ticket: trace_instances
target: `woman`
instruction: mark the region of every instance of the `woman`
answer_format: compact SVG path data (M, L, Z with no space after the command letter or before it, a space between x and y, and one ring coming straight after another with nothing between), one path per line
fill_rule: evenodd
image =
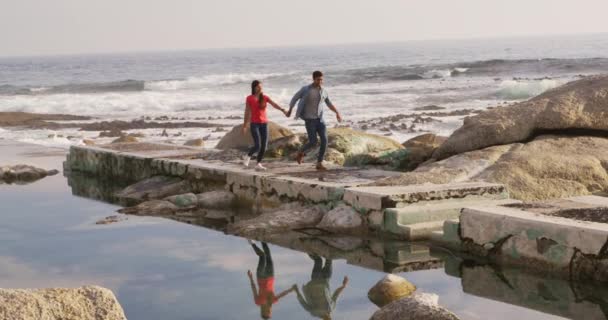
M263 250L260 250L251 240L247 240L250 244L259 258L256 273L259 291L254 281L252 272L250 270L247 272L256 305L260 306L261 317L264 319L268 319L272 317L272 306L288 294L296 290L297 286L295 284L289 289L282 292L278 295L275 295L274 290L274 270L273 263L269 247L265 242L262 242L262 246Z
M261 164L267 147L268 139L268 121L266 113L266 108L268 104L281 111L287 116L287 111L278 105L262 92L262 84L259 80L254 80L251 85L251 95L246 98L246 102L244 122L242 128L243 134L246 134L247 128L250 125L250 131L255 145L250 149L248 153L243 159L243 165L248 168L251 157L257 153L257 170L266 170L266 168Z

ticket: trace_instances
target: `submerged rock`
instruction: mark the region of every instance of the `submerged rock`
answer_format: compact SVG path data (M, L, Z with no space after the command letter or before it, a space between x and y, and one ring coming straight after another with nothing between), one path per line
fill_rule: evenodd
M369 290L368 297L373 303L380 307L387 305L392 302L412 295L416 289L416 287L404 278L392 274L388 274Z
M243 134L242 129L242 124L236 126L221 139L217 144L216 148L224 150L227 149L246 149L253 145L253 140L249 131ZM273 122L268 122L269 140L269 144L278 139L294 135L292 131Z
M47 176L57 175L58 171L56 170L47 170L27 165L16 165L12 166L4 166L0 167L0 183L4 183L13 184L11 183L21 184L30 183L41 179Z
M438 296L433 294L423 293L416 293L411 296L397 300L385 306L373 314L370 320L394 320L396 319L403 320L458 320L458 317L438 304Z
M184 208L195 207L198 205L198 199L196 195L192 193L185 193L187 194L173 195L175 196L166 197L164 200L168 201L180 208Z
M558 132L575 131L603 131L608 132L607 110L608 100L608 75L583 78L546 92L532 99L511 106L494 108L472 117L465 118L463 126L454 132L442 146L437 149L433 155L434 159L443 159L453 155L484 148L490 146L524 142L543 132L550 131Z
M361 215L357 212L351 207L346 205L341 205L326 213L323 217L321 221L317 226L319 228L331 231L343 231L357 229L361 227L363 222Z
M118 198L135 201L143 201L151 199L160 199L174 195L187 193L191 191L190 184L186 181L176 177L156 176L141 181L127 187L116 194Z
M124 208L118 210L119 213L134 215L162 216L166 216L171 215L178 211L180 208L174 204L168 201L164 200L151 200L138 204L137 206Z
M60 319L69 320L126 320L124 312L115 296L110 290L95 286L86 286L81 288L71 289L0 289L0 319L15 320L31 320L35 319L46 320Z
M217 209L222 210L234 207L237 199L236 195L230 192L226 191L212 191L203 193L196 195L197 199L197 203L199 207L207 209Z
M228 227L228 233L250 238L266 236L287 231L301 228L312 227L319 223L323 216L323 212L322 208L317 206L313 207L296 207L292 205L284 207L276 211L264 213L256 218L240 221Z
M128 219L126 216L118 215L112 215L99 220L94 224L100 225L104 225L111 224L127 220Z

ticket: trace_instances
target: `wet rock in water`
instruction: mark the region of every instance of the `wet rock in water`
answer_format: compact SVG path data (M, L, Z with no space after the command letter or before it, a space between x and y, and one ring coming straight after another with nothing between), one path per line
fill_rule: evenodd
M126 320L123 309L112 292L105 288L94 286L85 286L80 288L70 289L0 289L0 319L15 320L51 319L96 320Z
M404 278L392 274L388 274L371 288L368 293L368 298L375 304L380 307L390 304L392 302L412 295L416 289L416 287Z
M122 221L128 220L127 216L112 215L99 220L94 224L101 225L105 225L115 223Z
M83 139L83 144L88 145L86 146L90 146L95 145L95 141L88 139Z
M397 300L385 306L374 313L370 320L393 320L397 319L402 320L458 320L458 317L438 304L438 296L434 294L422 293L416 293L411 296Z
M236 203L237 199L236 195L230 192L226 191L212 191L203 193L196 195L197 199L198 206L202 208L209 209L226 209L234 207Z
M178 194L182 194L191 192L191 188L187 181L185 181L178 177L156 176L141 181L127 187L116 194L117 198L135 201L143 201L153 199L159 199Z
M41 179L48 176L56 175L60 171L56 170L47 170L27 165L16 165L12 166L0 166L0 183L14 184L24 184L33 182Z
M199 138L197 139L193 139L186 141L184 145L187 146L199 147L203 147L204 145L204 139Z
M246 220L242 220L228 227L228 233L250 238L261 237L301 228L313 227L320 222L323 216L323 212L322 208L317 206L313 207L306 207L286 206L278 210L265 213L255 218Z
M345 231L349 230L358 229L362 226L363 221L360 214L351 207L346 205L339 205L339 206L331 210L324 215L321 221L317 226L319 228L330 231Z
M126 136L121 136L120 138L116 139L111 142L112 144L121 143L136 143L140 141L135 137L130 135Z
M185 193L187 194L173 195L175 196L166 197L164 200L168 201L180 208L185 208L196 207L198 204L198 199L196 195L192 193Z
M434 111L446 109L445 107L441 107L436 105L426 105L428 106L417 107L412 110L417 111Z
M506 107L500 107L483 112L476 116L465 118L463 126L454 132L444 144L432 156L437 159L444 159L450 156L491 146L508 144L527 141L540 133L550 131L567 133L601 132L608 132L608 121L606 121L606 107L608 103L608 75L590 77L571 82L555 89L550 90L530 100Z
M137 206L124 208L118 210L119 213L134 215L159 216L167 216L172 215L180 209L179 207L172 203L168 201L164 200L151 200L138 204Z
M161 137L169 137L169 133L168 135L166 128L165 130L164 128L161 134Z
M221 139L217 144L216 148L224 150L227 149L237 149L244 150L250 147L253 143L253 139L248 131L243 135L242 128L242 124L236 126ZM292 131L273 122L268 122L269 140L268 138L270 144L277 139L293 135L294 134Z

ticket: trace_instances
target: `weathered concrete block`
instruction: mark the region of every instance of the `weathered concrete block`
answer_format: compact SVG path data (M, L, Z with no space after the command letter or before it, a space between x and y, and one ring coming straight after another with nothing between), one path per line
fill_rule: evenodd
M372 186L348 188L345 192L344 197L344 201L354 207L364 210L382 210L388 208L392 208L403 207L415 203L420 203L428 201L436 201L467 198L468 199L474 199L499 200L508 198L508 193L503 185L497 184L483 183L464 183L446 184L440 185L432 184L401 186L377 187Z

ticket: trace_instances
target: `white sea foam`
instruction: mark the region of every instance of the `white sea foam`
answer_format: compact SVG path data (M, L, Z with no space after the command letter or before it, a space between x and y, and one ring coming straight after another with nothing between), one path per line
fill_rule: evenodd
M424 73L422 76L427 79L438 78L446 78L451 76L452 71L448 69L434 69Z
M548 79L544 79L542 80L524 81L510 80L504 81L500 84L500 88L498 94L500 98L508 100L513 100L526 99L540 94L548 90L556 87L560 85L559 81Z
M241 83L247 83L257 79L258 80L262 80L274 77L289 75L290 73L230 73L226 74L211 75L200 77L190 77L184 80L147 81L144 86L145 90L158 91L192 90L200 89L204 89L214 85L229 85Z

